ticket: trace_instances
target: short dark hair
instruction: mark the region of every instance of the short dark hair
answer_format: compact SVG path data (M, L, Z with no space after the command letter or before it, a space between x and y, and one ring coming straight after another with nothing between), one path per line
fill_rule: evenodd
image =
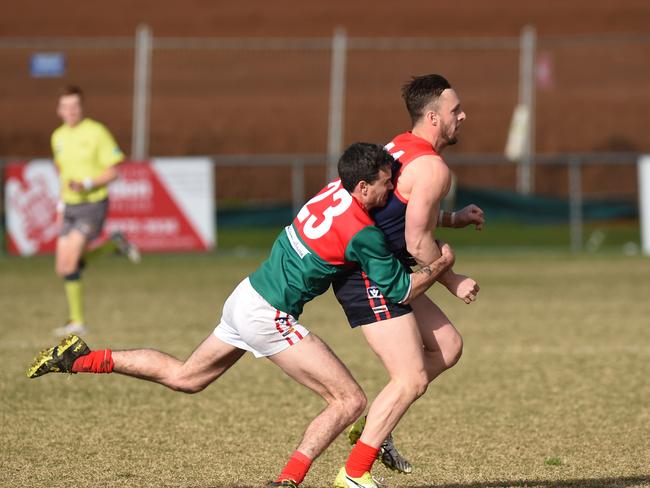
M411 118L413 125L424 115L424 109L428 104L437 100L445 89L451 88L450 84L443 76L435 74L426 75L414 77L402 87L402 96L406 104L407 109Z
M60 91L59 92L59 98L64 96L77 95L83 102L84 96L82 89L79 86L75 85L67 85L63 87L62 87Z
M384 170L385 168L393 163L393 157L387 152L383 146L375 144L362 142L358 142L349 146L343 153L338 162L338 173L344 188L351 193L360 181L365 181L371 184L378 179L380 170Z

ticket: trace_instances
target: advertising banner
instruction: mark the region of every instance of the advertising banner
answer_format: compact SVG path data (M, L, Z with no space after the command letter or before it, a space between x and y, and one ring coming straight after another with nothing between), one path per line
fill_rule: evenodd
M207 251L214 247L214 201L213 166L208 158L159 158L137 163L124 163L119 166L119 179L110 185L110 203L109 212L101 239L119 229L144 252L193 251ZM5 168L5 208L7 219L7 240L9 253L23 256L54 252L56 239L59 229L56 219L56 205L59 193L59 183L56 169L51 160L34 160L27 162L9 163Z

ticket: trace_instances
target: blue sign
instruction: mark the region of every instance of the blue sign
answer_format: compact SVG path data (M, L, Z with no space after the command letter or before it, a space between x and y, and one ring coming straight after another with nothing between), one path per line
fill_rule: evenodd
M30 73L33 78L52 78L61 77L65 75L66 61L65 54L58 52L50 52L48 53L36 53L32 54L30 62Z

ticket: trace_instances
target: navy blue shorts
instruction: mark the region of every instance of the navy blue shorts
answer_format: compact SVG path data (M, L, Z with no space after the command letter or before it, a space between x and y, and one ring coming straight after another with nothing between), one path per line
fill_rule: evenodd
M370 280L364 272L357 268L337 278L333 285L333 290L347 317L349 323L352 328L393 318L409 313L413 310L409 305L393 303L386 300L375 283Z

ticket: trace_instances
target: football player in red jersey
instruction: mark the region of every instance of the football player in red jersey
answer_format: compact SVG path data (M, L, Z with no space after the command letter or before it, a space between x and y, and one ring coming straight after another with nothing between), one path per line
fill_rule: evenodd
M344 476L355 478L369 472L378 455L386 466L404 473L411 472L411 466L394 448L390 434L411 404L425 392L429 384L444 371L456 364L462 354L462 337L439 307L425 295L420 295L408 304L388 302L382 308L376 304L377 286L360 269L337 278L334 289L352 327L360 326L367 341L387 369L390 381L371 404L366 418L358 421L350 432L351 441L356 442L344 469L340 471L335 483L335 487L346 487ZM484 223L483 211L473 204L456 213L442 212L439 208L451 185L451 172L440 155L445 148L456 143L459 130L466 117L457 94L445 78L439 75L427 75L413 78L403 89L403 96L413 124L412 129L395 137L385 148L395 157L394 173L395 189L389 196L387 205L370 212L376 224L385 234L389 247L405 266L422 265L432 262L440 256L440 250L434 238L436 226L461 227L474 224L479 230ZM453 294L468 304L475 300L480 287L472 278L454 273L450 267L438 280Z

